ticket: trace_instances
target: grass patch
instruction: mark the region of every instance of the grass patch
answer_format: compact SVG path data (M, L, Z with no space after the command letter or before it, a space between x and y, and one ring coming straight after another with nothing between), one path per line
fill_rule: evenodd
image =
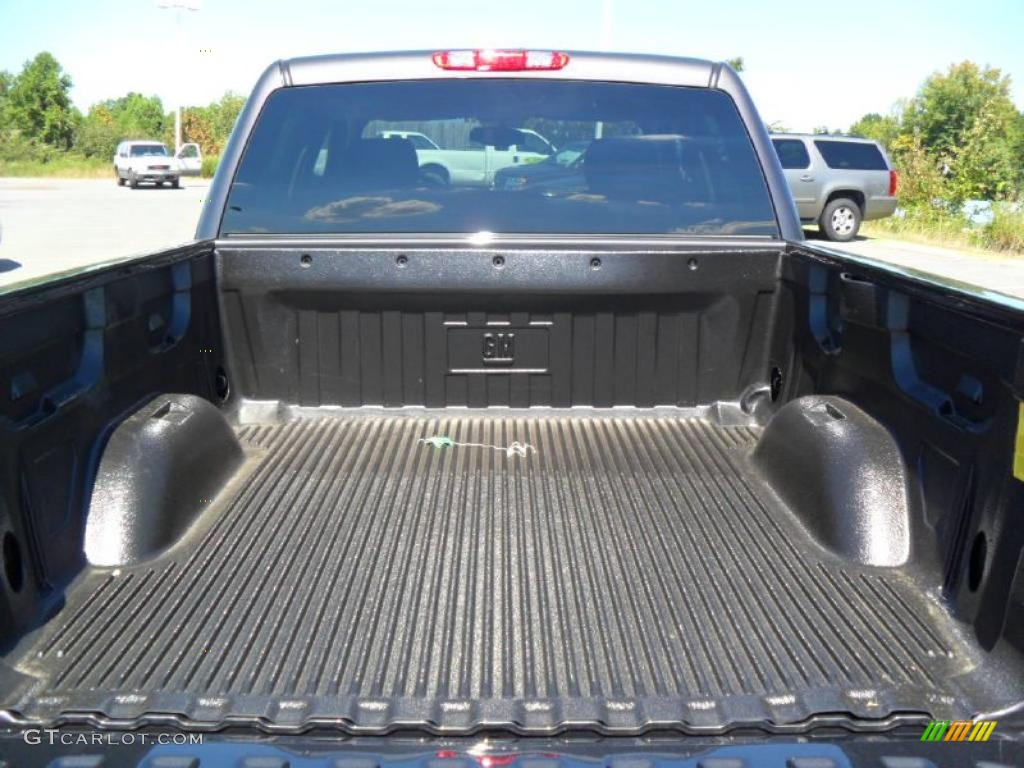
M203 156L201 166L200 176L203 178L213 178L219 164L220 157L217 155L209 155L207 156Z
M890 237L927 243L942 246L965 247L984 251L1001 256L1024 256L1024 209L1013 210L1009 205L995 205L993 221L983 225L972 224L961 216L932 208L908 210L904 217L892 217L867 223L863 227L865 233L877 237Z
M0 158L0 177L103 178L113 178L112 162L99 158L86 158L79 155L61 153L46 159L26 159L10 160ZM219 161L219 156L205 156L202 161L200 177L210 179L215 174Z
M1006 211L996 216L992 223L985 227L985 238L991 248L1017 255L1024 255L1024 207L1015 211Z
M0 160L0 177L50 177L73 178L110 178L113 174L111 161L99 158L88 158L72 154L59 154L47 159Z

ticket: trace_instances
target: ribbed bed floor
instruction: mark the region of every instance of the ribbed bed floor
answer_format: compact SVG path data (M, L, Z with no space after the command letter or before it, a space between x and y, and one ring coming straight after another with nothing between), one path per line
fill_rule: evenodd
M240 436L259 461L231 499L218 498L183 544L156 561L132 568L96 570L76 584L63 611L39 634L18 669L43 678L14 708L26 716L48 718L69 710L127 719L159 711L211 725L229 716L287 727L323 720L357 731L378 731L407 723L455 733L489 725L539 732L571 726L631 732L662 724L701 730L742 723L794 724L820 713L851 713L864 719L931 709L951 676L966 666L940 613L901 572L852 567L815 546L744 462L758 432L673 416L370 415L366 413L240 428ZM480 446L440 446L420 439L443 436Z

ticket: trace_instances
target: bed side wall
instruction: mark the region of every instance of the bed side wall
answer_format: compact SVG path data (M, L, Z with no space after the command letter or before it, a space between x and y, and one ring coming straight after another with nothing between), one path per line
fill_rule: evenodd
M84 566L83 534L92 481L103 445L115 425L144 401L161 392L192 393L217 401L217 372L224 369L210 247L194 246L167 252L149 259L36 287L0 298L0 540L3 546L0 573L0 648L43 619L61 600L64 588Z
M783 262L771 360L782 373L782 402L807 394L836 395L849 400L881 423L894 436L906 465L911 499L910 562L961 619L970 624L983 647L992 648L1003 638L1019 651L1024 649L1024 627L1010 618L1024 607L1024 529L1016 519L1024 508L1024 478L1014 477L1013 460L1024 389L1024 317L1010 307L916 281L890 271L817 253L795 245Z

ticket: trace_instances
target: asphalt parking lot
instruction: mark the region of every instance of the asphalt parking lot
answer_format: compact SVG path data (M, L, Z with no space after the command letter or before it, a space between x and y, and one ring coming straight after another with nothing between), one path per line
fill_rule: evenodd
M96 263L145 254L191 240L209 187L205 180L184 179L182 189L142 187L137 190L117 186L113 179L24 179L0 178L0 287ZM916 270L938 274L969 285L1024 298L1024 258L1002 258L924 244L862 236L849 244L837 244L815 241L831 247Z
M182 188L143 186L136 190L118 186L113 179L36 179L0 178L0 286L117 258L144 254L191 240L209 187L206 180L182 179Z
M919 272L935 274L949 280L1024 299L1024 257L998 256L975 250L959 250L930 244L891 239L875 236L859 236L849 243L832 243L819 238L816 231L804 230L810 241L830 248L881 261Z

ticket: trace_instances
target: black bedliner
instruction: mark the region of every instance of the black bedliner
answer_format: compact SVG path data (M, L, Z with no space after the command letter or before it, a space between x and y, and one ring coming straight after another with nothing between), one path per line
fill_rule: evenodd
M506 248L300 246L271 242L194 245L13 293L0 306L0 443L0 654L0 720L18 727L73 722L121 730L154 726L214 731L241 725L269 732L522 734L675 732L732 737L742 732L881 731L975 717L999 721L998 733L1013 733L1020 694L1022 527L1013 524L1024 494L1012 465L1024 384L1021 317L1014 306L800 245L581 250ZM419 442L431 437L484 446L448 446Z
M228 720L288 728L328 721L353 732L389 731L403 725L456 734L494 727L535 734L574 728L628 734L663 727L700 732L747 724L784 729L823 715L891 725L893 716L918 716L937 705L966 717L971 701L958 678L984 675L970 663L975 651L912 576L898 569L864 568L835 557L816 544L753 470L749 458L760 429L720 426L711 418L670 408L645 414L369 412L239 426L238 433L254 467L168 554L137 565L91 569L70 589L66 606L22 652L16 668L38 679L3 702L25 718L47 720L89 713L122 721L175 715L197 727L213 727Z

